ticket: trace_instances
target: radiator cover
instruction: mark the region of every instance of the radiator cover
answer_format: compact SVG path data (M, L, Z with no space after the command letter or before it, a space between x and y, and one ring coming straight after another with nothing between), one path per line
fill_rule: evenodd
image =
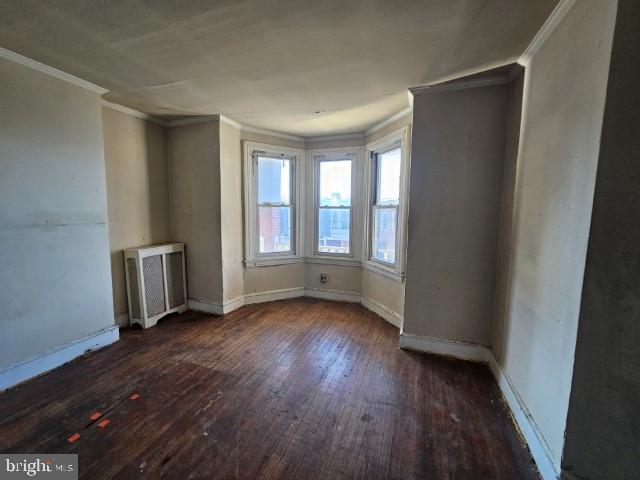
M185 249L182 243L167 244L125 249L124 255L129 311L130 324L139 323L144 329L155 325L159 319L168 314L175 312L184 312L187 308L186 301L187 297L186 284Z

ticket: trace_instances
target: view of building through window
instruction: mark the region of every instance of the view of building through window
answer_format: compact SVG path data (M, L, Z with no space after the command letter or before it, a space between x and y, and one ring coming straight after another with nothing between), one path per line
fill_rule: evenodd
M258 176L258 211L259 233L259 253L267 253L288 252L292 250L291 233L291 160L284 158L274 158L259 156L257 160Z
M373 209L373 217L372 250L371 254L372 258L391 264L395 263L396 241L397 222L400 196L401 150L399 146L398 148L375 155L375 195Z
M323 253L350 254L351 180L351 160L320 160L319 165L319 172L318 225L317 246L318 252Z

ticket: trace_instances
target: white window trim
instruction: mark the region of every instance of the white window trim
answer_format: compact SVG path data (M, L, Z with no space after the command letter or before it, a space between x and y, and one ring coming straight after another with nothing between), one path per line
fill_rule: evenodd
M308 220L306 234L308 241L306 247L307 263L322 263L335 265L360 266L362 258L362 236L363 231L362 212L362 190L364 155L364 147L343 147L339 148L314 149L307 151L307 205L306 214ZM352 157L351 180L351 196L350 241L350 254L343 254L322 253L317 251L317 220L318 210L317 200L319 188L319 156L332 157L348 156Z
M404 281L404 275L406 264L406 246L410 160L409 137L409 125L366 145L366 159L364 171L364 196L365 202L363 219L364 225L363 252L362 267L369 270L398 281ZM396 241L396 262L392 265L372 258L372 245L373 225L372 221L373 207L373 197L374 191L373 184L375 180L374 155L390 149L396 146L401 146L400 199L398 210Z
M300 262L304 262L304 214L305 202L303 188L303 183L305 176L305 152L302 150L254 142L244 141L243 146L243 167L244 205L245 209L244 222L245 244L245 267L254 267L276 265ZM257 211L257 173L253 164L253 151L262 151L271 154L293 157L292 162L292 220L293 224L292 239L293 247L292 252L268 254L259 254Z

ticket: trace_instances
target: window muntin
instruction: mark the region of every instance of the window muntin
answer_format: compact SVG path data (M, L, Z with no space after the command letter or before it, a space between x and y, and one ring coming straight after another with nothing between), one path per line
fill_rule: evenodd
M391 265L395 265L396 261L398 226L398 220L400 201L400 193L402 158L401 146L398 146L388 150L374 153L373 158L375 179L373 196L372 213L371 251L370 253L371 259Z
M293 158L282 155L271 155L259 152L254 152L257 176L257 215L256 215L258 238L257 254L263 256L289 254L293 253L294 247L292 238L293 226L293 214L294 206L292 201L293 197Z
M351 232L352 158L321 158L317 159L317 196L316 201L317 211L316 252L323 255L351 255Z

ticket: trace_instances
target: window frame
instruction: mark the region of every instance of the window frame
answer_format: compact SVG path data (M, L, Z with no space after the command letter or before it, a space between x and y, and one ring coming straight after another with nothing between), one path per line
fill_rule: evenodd
M365 175L366 179L365 234L364 257L362 263L364 268L375 272L398 281L404 281L406 241L406 229L408 209L409 167L409 150L408 146L409 132L409 125L405 127L368 144L367 147ZM378 156L399 147L401 155L399 195L398 204L377 204L377 196L379 191ZM375 228L375 212L381 208L396 208L396 228L395 259L394 263L386 262L373 256L373 251Z
M313 256L321 257L354 258L354 205L356 198L354 198L354 168L356 165L356 155L353 151L349 153L335 153L331 154L317 153L313 155L313 168L315 173L314 184L314 199L313 204L314 210L313 245ZM323 162L345 161L346 160L351 161L350 190L351 199L349 207L339 206L341 207L323 206L320 205L320 169ZM329 209L349 209L349 253L326 252L319 251L319 224L320 208Z
M243 142L244 158L244 169L243 173L244 181L245 231L245 267L254 267L292 263L305 260L300 249L303 244L303 216L304 202L302 192L302 179L304 175L304 151L290 148L252 142ZM291 234L291 247L289 251L260 253L259 226L259 209L261 205L258 202L258 156L288 159L290 163L290 196L288 205L291 210L290 226ZM281 206L274 204L269 204L268 206Z

